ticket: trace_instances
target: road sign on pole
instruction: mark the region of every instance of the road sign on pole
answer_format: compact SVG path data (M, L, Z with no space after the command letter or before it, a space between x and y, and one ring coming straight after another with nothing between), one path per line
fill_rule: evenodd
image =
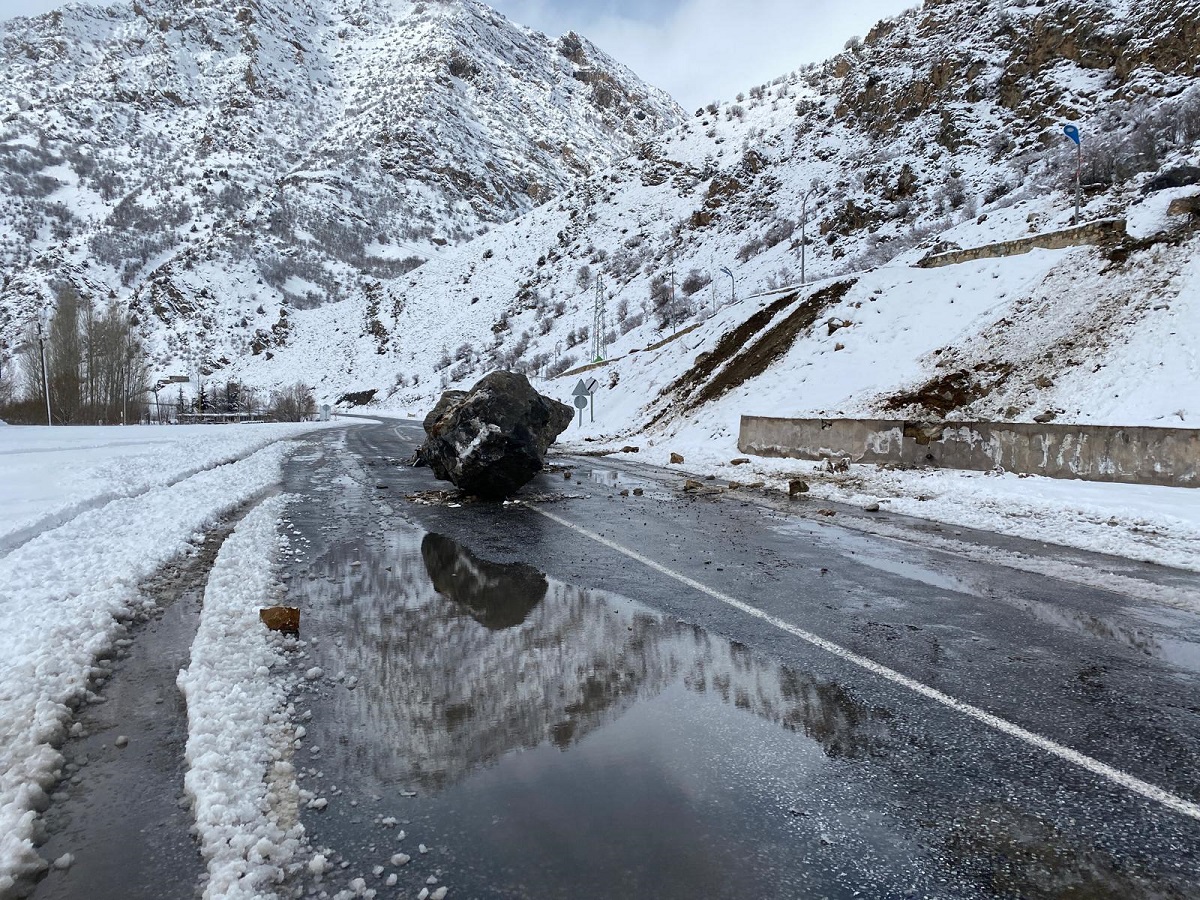
M1077 146L1076 194L1075 199L1075 225L1081 224L1080 218L1081 198L1081 136L1078 129L1075 125L1067 124L1063 130L1067 137Z
M720 271L730 277L731 281L731 303L736 299L736 284L734 275L728 267L721 267Z
M588 408L591 402L591 394L588 387L581 378L573 390L574 402L575 407L579 410L579 423L581 427L584 423L583 410Z

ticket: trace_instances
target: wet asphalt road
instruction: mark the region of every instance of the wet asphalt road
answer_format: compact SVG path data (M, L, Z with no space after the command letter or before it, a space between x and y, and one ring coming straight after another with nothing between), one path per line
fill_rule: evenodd
M1200 896L1200 820L1023 739L988 726L778 627L800 629L1193 804L1200 803L1200 618L1122 596L821 522L810 507L787 513L733 497L683 495L679 478L632 470L620 460L557 460L574 474L546 473L524 490L527 505L419 503L405 497L442 488L428 472L399 466L420 437L417 426L388 423L319 434L289 462L290 600L302 608L306 659L326 672L294 698L307 731L296 758L303 788L325 803L302 814L309 837L334 861L334 871L299 887L331 896L357 879L391 897L447 886L451 897L855 897L1190 898ZM1199 586L1193 576L1140 567L1141 576L1179 589ZM1138 566L1074 553L1073 561L1139 574ZM547 517L541 510L643 557L642 562ZM720 601L714 591L776 618L773 624ZM1057 551L1006 541L1031 556Z

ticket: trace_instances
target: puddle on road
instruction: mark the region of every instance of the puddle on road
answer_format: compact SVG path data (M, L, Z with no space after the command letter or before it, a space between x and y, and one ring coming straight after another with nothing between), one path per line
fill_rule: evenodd
M368 874L376 864L413 880L413 889L441 870L457 896L607 898L634 891L653 897L843 894L836 867L860 870L855 884L870 883L872 869L893 874L913 869L910 853L870 839L880 823L857 820L838 804L839 771L887 753L891 713L866 707L835 683L785 668L738 645L619 597L564 585L527 566L489 563L447 537L415 531L361 537L309 564L309 579L296 584L315 663L342 680L319 687L301 751L302 786L330 801L325 812L308 814L305 823L316 844L340 848ZM418 841L434 849L399 871L388 866L395 847L414 856ZM399 845L385 823L394 817L410 835Z
M641 487L645 488L652 485L648 480L630 476L618 470L599 468L592 468L589 473L591 482L616 489Z
M1192 672L1200 672L1200 642L1193 635L1192 618L1168 609L1149 611L1136 608L1121 610L1121 615L1100 613L1063 602L1037 600L1024 594L1013 594L1009 585L963 577L953 572L953 562L937 554L907 546L891 546L886 542L845 529L816 530L806 523L791 523L774 528L780 534L799 534L831 544L846 561L899 577L941 591L1005 603L1054 628L1114 643L1146 656L1164 660ZM875 599L876 604L886 603L887 597Z

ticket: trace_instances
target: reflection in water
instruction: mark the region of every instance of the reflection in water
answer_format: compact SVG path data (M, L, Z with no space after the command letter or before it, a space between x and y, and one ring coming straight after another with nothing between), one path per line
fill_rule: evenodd
M660 618L631 601L550 581L528 566L491 564L441 535L416 536L393 532L387 555L332 561L351 600L338 627L339 663L360 685L347 700L345 729L363 738L326 752L362 755L350 764L372 770L382 781L442 788L513 751L549 744L565 750L641 701L654 697L677 682L694 695L707 695L818 742L828 758L857 758L884 753L890 714L865 708L837 685L786 668L696 627ZM374 752L376 743L387 744L393 752Z
M546 578L531 567L523 565L500 565L480 560L449 538L429 533L422 541L421 553L435 590L468 608L472 617L486 628L497 630L518 626L525 621L530 611L544 599L547 589Z
M590 469L590 478L592 482L614 489L620 488L649 487L649 483L644 479L630 476L618 470L598 468Z

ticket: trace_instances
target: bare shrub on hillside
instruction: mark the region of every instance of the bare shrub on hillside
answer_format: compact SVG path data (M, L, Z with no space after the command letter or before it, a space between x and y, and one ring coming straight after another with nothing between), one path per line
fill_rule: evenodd
M756 237L744 244L739 249L736 254L739 261L744 263L761 252L765 249L764 241L760 238Z
M572 354L565 354L557 360L547 365L545 370L547 378L553 378L558 376L572 368L576 363L576 357Z
M711 276L697 268L692 268L684 279L680 287L682 291L685 295L690 297L711 283Z
M637 313L628 316L619 323L620 330L621 334L626 334L644 324L644 315L641 313Z

